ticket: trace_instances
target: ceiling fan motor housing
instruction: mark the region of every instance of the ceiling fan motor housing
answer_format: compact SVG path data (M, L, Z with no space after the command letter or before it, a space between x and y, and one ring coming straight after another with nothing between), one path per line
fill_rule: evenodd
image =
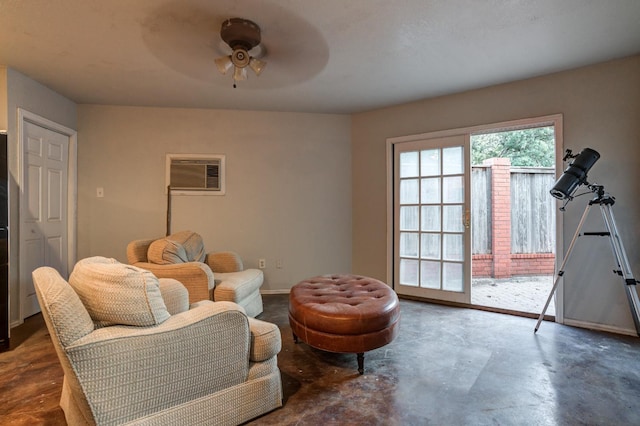
M223 22L220 34L223 41L229 45L234 51L238 49L243 49L247 52L259 44L261 40L261 31L257 24L249 20L240 18L231 18Z

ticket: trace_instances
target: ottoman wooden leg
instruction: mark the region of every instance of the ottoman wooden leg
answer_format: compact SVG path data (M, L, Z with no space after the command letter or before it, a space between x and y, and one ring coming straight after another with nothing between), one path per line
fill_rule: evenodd
M364 372L364 353L357 353L358 371L361 376Z
M298 341L298 338L296 334L294 333L292 333L293 337L294 344L295 342L297 345Z

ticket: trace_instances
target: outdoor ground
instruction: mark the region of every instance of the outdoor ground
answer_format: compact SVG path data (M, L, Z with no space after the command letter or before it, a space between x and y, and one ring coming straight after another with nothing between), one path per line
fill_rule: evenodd
M471 292L472 304L476 305L487 306L531 313L540 314L548 297L553 285L554 276L522 276L520 277L512 277L507 279L475 278L472 281L472 290ZM546 312L547 315L555 315L555 305L553 299Z

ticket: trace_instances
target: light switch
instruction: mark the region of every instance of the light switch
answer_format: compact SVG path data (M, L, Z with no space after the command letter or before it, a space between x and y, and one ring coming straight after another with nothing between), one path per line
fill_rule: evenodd
M100 198L104 197L104 191L103 187L97 187L96 194L97 197Z

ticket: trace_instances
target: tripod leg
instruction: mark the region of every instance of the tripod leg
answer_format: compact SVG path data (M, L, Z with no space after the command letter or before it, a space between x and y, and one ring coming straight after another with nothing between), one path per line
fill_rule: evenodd
M620 238L613 213L611 204L601 205L601 211L609 234L613 252L615 258L619 269L619 273L624 278L626 295L629 303L637 334L640 336L640 302L637 291L636 281L632 273L631 269L621 238Z
M627 298L629 302L631 309L634 322L636 329L637 335L640 336L640 321L639 317L640 307L640 301L638 296L636 282L631 283L628 279L625 287Z
M559 280L564 274L564 268L569 258L574 246L576 241L580 234L580 231L587 217L591 207L591 204L587 205L579 223L575 233L572 239L565 256L556 276L554 283L544 307L538 319L537 323L535 327L534 334L538 330L553 296L556 290Z
M564 271L560 270L556 276L553 286L548 297L541 314L540 315L537 322L534 331L535 334L537 332L546 312L555 292L558 282Z

